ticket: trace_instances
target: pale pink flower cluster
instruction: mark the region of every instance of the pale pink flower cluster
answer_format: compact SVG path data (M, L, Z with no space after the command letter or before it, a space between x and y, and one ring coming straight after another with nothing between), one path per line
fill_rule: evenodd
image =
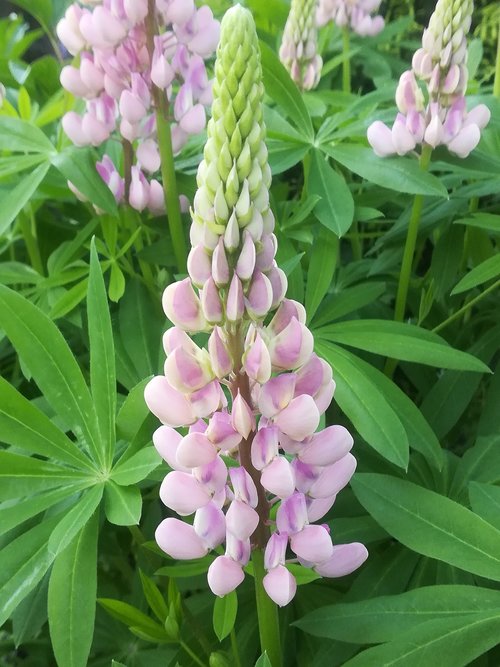
M63 118L63 129L76 146L98 146L117 134L132 145L134 155L128 179L123 178L108 155L96 167L118 202L124 200L127 179L129 205L140 211L147 208L156 214L164 210L164 198L162 186L155 176L160 168L160 156L157 141L153 84L166 93L169 103L172 141L174 153L179 152L189 137L202 131L206 123L205 107L211 103L211 86L205 67L205 59L213 54L219 38L219 25L208 6L197 9L193 0L155 0L150 4L154 9L154 17L148 17L148 0L103 0L99 2L73 3L57 26L57 35L71 54L78 57L78 65L65 66L61 73L61 84L72 94L85 100L85 111L83 116L71 110ZM151 34L152 25L157 34Z
M363 37L377 35L384 27L384 18L380 15L372 16L378 9L382 0L319 0L317 15L317 23L320 27L332 20L339 27L348 27L354 32Z
M391 129L379 120L368 127L367 137L376 154L382 157L394 154L404 155L418 146L425 144L433 148L443 144L451 152L462 158L467 157L480 141L481 131L489 123L490 111L483 103L467 112L465 92L467 87L467 43L466 38L471 22L472 2L468 0L453 3L449 0L439 0L428 27L423 33L422 46L413 56L412 68L401 75L396 92L396 102L399 112ZM425 97L417 80L423 81L427 93Z

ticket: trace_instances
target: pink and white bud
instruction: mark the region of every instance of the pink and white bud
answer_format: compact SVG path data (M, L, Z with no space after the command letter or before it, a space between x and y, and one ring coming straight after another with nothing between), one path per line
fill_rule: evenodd
M226 530L226 521L223 511L212 501L206 505L197 510L194 518L193 527L197 535L202 539L204 544L212 550L224 542Z
M269 349L273 366L279 369L290 370L300 367L309 360L314 348L314 340L312 335L308 328L293 316L288 326L270 341Z
M259 516L257 512L245 502L237 500L233 500L228 509L226 515L226 522L227 530L231 532L234 536L240 540L246 540L252 536L258 525L259 521Z
M263 416L269 419L273 418L281 411L289 405L294 396L296 379L295 373L284 373L272 378L262 386L258 400L258 406L260 411Z
M223 308L219 293L213 278L210 277L205 283L200 294L200 299L203 312L206 320L211 324L220 324L223 320Z
M144 392L145 401L150 411L156 416L165 424L175 428L194 423L197 418L193 410L191 405L184 395L171 386L166 377L162 376L155 376L146 386Z
M165 505L182 516L190 515L200 508L206 505L211 499L210 495L206 488L191 474L179 471L174 471L167 474L160 487L160 498Z
M269 331L274 335L278 335L280 333L289 325L293 318L297 319L301 324L305 324L306 320L306 312L304 306L298 302L290 299L284 299L275 314L268 327Z
M268 596L280 607L286 606L295 597L297 586L295 578L286 567L282 565L278 566L270 570L265 576L263 580L263 586Z
M325 498L336 494L347 485L355 471L357 463L355 457L349 453L337 461L329 466L325 467L317 479L311 486L309 490L309 495L313 498Z
M80 70L72 66L66 66L61 70L60 77L60 84L73 95L77 97L86 97L89 91L85 83L83 82L80 74Z
M139 167L133 166L131 169L131 179L129 195L129 204L135 209L139 211L143 211L149 203L150 186Z
M253 340L244 352L243 359L243 367L248 376L260 384L266 383L271 378L271 358L267 347L259 333L255 332Z
M312 523L324 517L334 505L336 499L335 495L327 497L317 499L307 498L307 511L309 522Z
M232 360L226 344L223 337L223 331L219 327L215 327L210 336L208 343L208 347L212 368L216 376L221 379L228 375L231 371L233 366Z
M192 474L204 487L208 493L215 495L224 490L227 479L227 468L223 460L218 456L212 462L204 466L193 469Z
M222 238L220 238L218 243L213 252L212 259L212 276L217 286L221 287L227 285L230 279L230 271Z
M197 244L191 248L188 256L187 265L188 272L193 283L198 287L202 287L211 276L211 258L202 244Z
M230 557L226 556L218 556L209 567L207 574L208 583L210 588L215 595L222 597L233 591L241 584L244 579L244 573L241 565Z
M224 401L224 395L217 379L215 379L200 389L190 394L188 397L190 403L193 411L197 418L203 418L211 416L214 412L220 408Z
M247 281L251 278L254 271L256 258L256 253L254 241L248 232L244 232L244 239L242 247L235 269L236 273L242 281Z
M177 460L177 449L183 437L175 430L169 426L163 425L156 430L153 434L153 444L160 455L172 469L184 472L190 472L190 469L180 465Z
M368 127L367 136L369 142L377 156L382 157L386 157L394 154L396 150L393 144L392 131L382 121L376 121Z
M163 294L162 303L164 311L168 318L177 326L187 331L198 332L207 328L207 324L203 314L199 298L194 291L189 278L170 284L165 290Z
M460 158L464 158L468 156L472 150L476 147L480 140L481 136L479 126L472 124L464 126L453 139L447 144L449 150Z
M251 461L255 469L262 470L272 462L279 455L279 428L271 423L270 425L260 428L254 436L251 447Z
M249 505L254 508L257 506L258 500L257 490L253 481L249 474L242 465L241 467L231 467L229 470L229 474L233 489L235 500L239 500Z
M300 441L313 434L319 425L320 415L313 398L307 395L302 395L295 398L280 412L275 416L275 422L283 433L294 440Z
M314 570L323 577L340 577L350 574L363 564L368 556L368 552L365 546L359 543L352 543L348 544L334 545L333 552L329 559L315 566Z
M274 532L270 537L265 548L264 559L264 565L266 570L270 570L285 564L286 555L286 551L288 543L288 535Z
M152 139L146 139L139 144L136 151L136 155L138 162L145 170L151 173L158 171L161 165L161 160L160 155L156 141Z
M232 426L231 421L231 416L226 412L216 412L211 418L206 431L206 435L214 445L223 451L227 452L232 450L238 446L241 441L242 437Z
M348 454L352 448L353 444L353 439L349 432L342 425L332 425L313 435L304 448L298 455L300 460L307 464L315 466L328 466L338 461Z
M178 445L176 455L178 464L186 468L193 468L203 466L212 462L217 457L217 450L205 434L206 433L194 432L185 436Z
M329 532L323 525L307 525L300 531L290 536L290 545L293 552L302 560L312 563L321 563L329 559L333 553L333 547Z
M90 142L82 127L82 119L76 112L70 111L63 116L62 121L62 126L64 131L74 145L79 146L87 146Z
M263 273L257 270L253 276L247 296L245 299L245 303L248 314L254 319L260 320L266 316L270 310L273 304L273 289L270 279Z
M167 358L164 365L165 375L172 386L182 393L187 393L196 391L207 385L213 379L213 375L207 363L202 363L201 358L195 355L191 352L182 347L177 347Z
M295 489L295 477L293 468L287 459L283 456L277 456L262 470L261 477L261 483L264 488L271 493L280 498L287 498L293 494Z
M308 522L307 510L305 498L304 494L296 492L291 496L282 501L278 509L276 517L277 528L280 533L285 533L288 535L292 535L301 531Z
M242 285L240 280L236 274L234 274L232 279L230 285L227 297L226 308L226 315L229 322L237 322L242 319L245 305Z
M247 439L251 431L255 430L256 426L255 416L254 416L253 412L248 404L239 391L233 402L231 415L233 428L245 439Z
M159 547L166 553L173 558L181 560L186 560L204 557L207 553L208 549L204 542L197 534L192 526L176 518L167 518L160 523L155 532L155 539Z

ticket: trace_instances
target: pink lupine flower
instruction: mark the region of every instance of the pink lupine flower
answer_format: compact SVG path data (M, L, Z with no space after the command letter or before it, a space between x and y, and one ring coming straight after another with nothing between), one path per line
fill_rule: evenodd
M319 0L316 18L318 25L322 26L332 21L341 28L348 27L354 32L363 37L368 36L374 36L380 32L384 26L384 20L382 16L378 15L372 16L380 8L381 0Z
M63 129L76 146L100 146L113 135L132 144L135 160L131 173L121 180L123 188L110 181L111 168L97 169L119 203L124 200L140 212L147 208L155 214L165 211L164 197L161 185L154 177L160 170L160 158L157 142L153 85L165 92L175 118L171 127L173 148L179 152L191 135L201 133L206 123L205 107L211 103L211 84L206 74L205 61L214 52L219 36L219 25L208 6L197 9L192 0L156 0L153 22L161 33L154 35L151 53L148 44L148 0L97 0L82 7L76 2L69 7L57 27L58 37L71 54L80 57L79 67L65 66L61 73L61 85L74 95L87 101L83 117L70 110L63 118Z
M287 567L287 549L304 567L313 568L321 576L336 576L355 570L367 557L366 549L358 544L334 546L327 526L313 523L325 516L354 472L357 462L350 452L354 442L345 427L334 425L317 432L321 415L331 402L335 386L330 366L313 353L314 339L306 324L306 313L303 305L285 298L286 278L274 263L277 246L268 194L270 179L264 136L260 56L252 15L237 5L223 19L214 86L214 99L204 155L197 174L198 189L192 210L191 249L188 262L189 277L168 286L163 296L163 308L174 327L168 329L162 340L167 357L163 375L152 379L145 388L145 399L150 409L163 423L152 437L156 448L171 468L160 488L161 502L182 516L195 515L193 526L180 527L176 519L161 523L156 535L159 546L173 558L193 558L225 542L225 552L214 560L207 571L208 585L216 595L225 596L244 580L244 570L254 549L265 550L264 590L279 606L287 605L296 593L296 581ZM207 349L196 346L190 335L208 331ZM270 520L270 507L277 503L276 522ZM182 425L190 429L183 437L174 429ZM185 547L171 542L186 539Z
M490 113L487 107L481 104L466 112L467 66L467 34L470 28L473 4L472 0L453 2L449 0L439 0L422 37L422 47L415 52L412 61L412 68L401 75L395 97L399 112L391 129L378 120L372 123L367 131L368 140L377 156L383 157L394 154L404 155L420 145L434 148L440 145L446 146L449 151L462 158L467 157L480 141L481 131L489 123ZM427 91L427 105L417 80L423 81Z

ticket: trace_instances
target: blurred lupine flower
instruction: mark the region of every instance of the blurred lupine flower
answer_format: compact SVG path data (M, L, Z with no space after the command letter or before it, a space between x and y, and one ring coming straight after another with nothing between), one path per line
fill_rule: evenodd
M156 529L156 541L167 554L178 559L199 558L225 542L225 553L214 560L208 571L209 586L216 595L224 596L241 584L253 548L265 549L265 590L278 605L285 605L293 598L297 584L286 566L288 544L296 559L322 576L339 576L355 570L368 556L363 544L332 545L328 527L312 524L324 516L354 472L356 462L350 451L354 441L343 426L331 426L317 433L320 417L331 402L335 386L329 365L313 353L313 336L306 326L305 307L284 297L287 285L285 274L277 267L273 215L269 207L270 170L268 165L262 107L263 87L258 41L251 13L237 5L228 11L223 20L215 68L214 97L204 158L199 167L191 233L192 248L188 260L189 277L166 287L162 306L173 325L162 339L167 357L163 376L154 377L145 388L146 403L163 424L153 435L154 445L172 469L161 485L160 496L165 505L182 516L195 515L192 525L170 516ZM210 333L207 348L200 348L189 335L204 331ZM275 523L270 521L270 506L279 501ZM186 436L177 433L177 427L190 427Z
M189 137L202 131L205 126L205 107L211 104L211 86L205 67L205 59L214 52L219 36L219 23L215 20L209 7L196 8L193 0L151 0L120 0L101 0L70 5L56 29L61 41L71 54L79 57L79 66L65 66L61 73L61 83L71 94L86 100L86 110L82 116L72 110L63 117L63 129L74 144L98 146L117 135L134 146L135 160L126 179L121 178L110 157L105 155L97 170L119 202L127 195L129 204L138 210L148 208L156 214L165 208L159 182L152 176L160 170L160 158L157 144L153 84L166 92L171 112L170 123L174 152L179 152ZM158 28L156 35L152 35L148 24ZM148 7L154 7L154 17L148 16Z
M310 90L318 84L320 77L322 65L322 60L317 51L317 29L315 23L317 0L292 0L291 7L284 30L282 42L279 53L282 62L290 73L291 77L301 90Z
M4 100L6 96L6 90L4 85L0 82L0 108L2 107Z
M319 0L318 8L316 17L318 26L322 26L332 21L341 28L348 27L354 32L363 37L368 36L374 36L380 32L384 26L384 18L380 15L372 16L379 8L382 0Z
M472 0L438 0L427 29L423 33L421 48L417 50L412 59L412 69L404 72L401 77L396 92L396 102L399 112L391 129L378 120L368 128L368 139L376 154L382 157L396 153L402 155L424 144L434 148L442 144L459 157L464 158L479 144L481 130L489 123L490 111L483 103L467 112L465 94L467 86L467 34L470 28L473 5ZM425 83L427 95L425 99L417 79Z

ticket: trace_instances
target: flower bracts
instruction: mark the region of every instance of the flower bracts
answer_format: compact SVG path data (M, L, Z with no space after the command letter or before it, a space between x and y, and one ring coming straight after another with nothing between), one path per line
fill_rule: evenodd
M466 158L479 142L482 129L489 123L490 113L487 107L481 103L467 113L465 93L467 86L467 35L470 28L473 5L472 0L438 0L436 7L422 38L422 47L415 52L412 61L412 69L404 72L401 77L396 92L396 102L399 112L391 129L378 120L368 128L368 139L377 155L384 156L396 153L403 155L421 145L425 144L433 148L443 144L453 153L462 158ZM419 81L425 85L426 96L422 91Z
M362 544L332 545L328 527L313 524L327 513L355 470L356 462L350 451L354 441L342 426L331 426L317 433L321 415L331 402L335 386L330 367L313 353L313 337L306 325L304 307L284 298L287 278L275 263L276 241L273 216L269 206L270 176L262 117L263 86L257 37L251 13L237 5L223 19L217 56L213 106L204 158L199 168L191 234L192 247L188 264L189 277L167 287L163 299L164 310L174 326L165 333L165 375L152 378L144 393L149 408L164 423L152 437L157 449L172 469L161 486L160 495L165 505L182 516L195 515L192 524L170 516L157 528L156 539L162 549L176 559L198 558L225 543L225 552L214 560L208 571L208 582L214 594L225 595L241 583L253 548L265 549L265 590L278 605L287 604L295 595L296 583L286 565L289 547L295 559L324 576L338 576L353 571L368 555ZM207 347L199 347L188 334L209 333ZM177 427L190 427L184 436L175 431Z

